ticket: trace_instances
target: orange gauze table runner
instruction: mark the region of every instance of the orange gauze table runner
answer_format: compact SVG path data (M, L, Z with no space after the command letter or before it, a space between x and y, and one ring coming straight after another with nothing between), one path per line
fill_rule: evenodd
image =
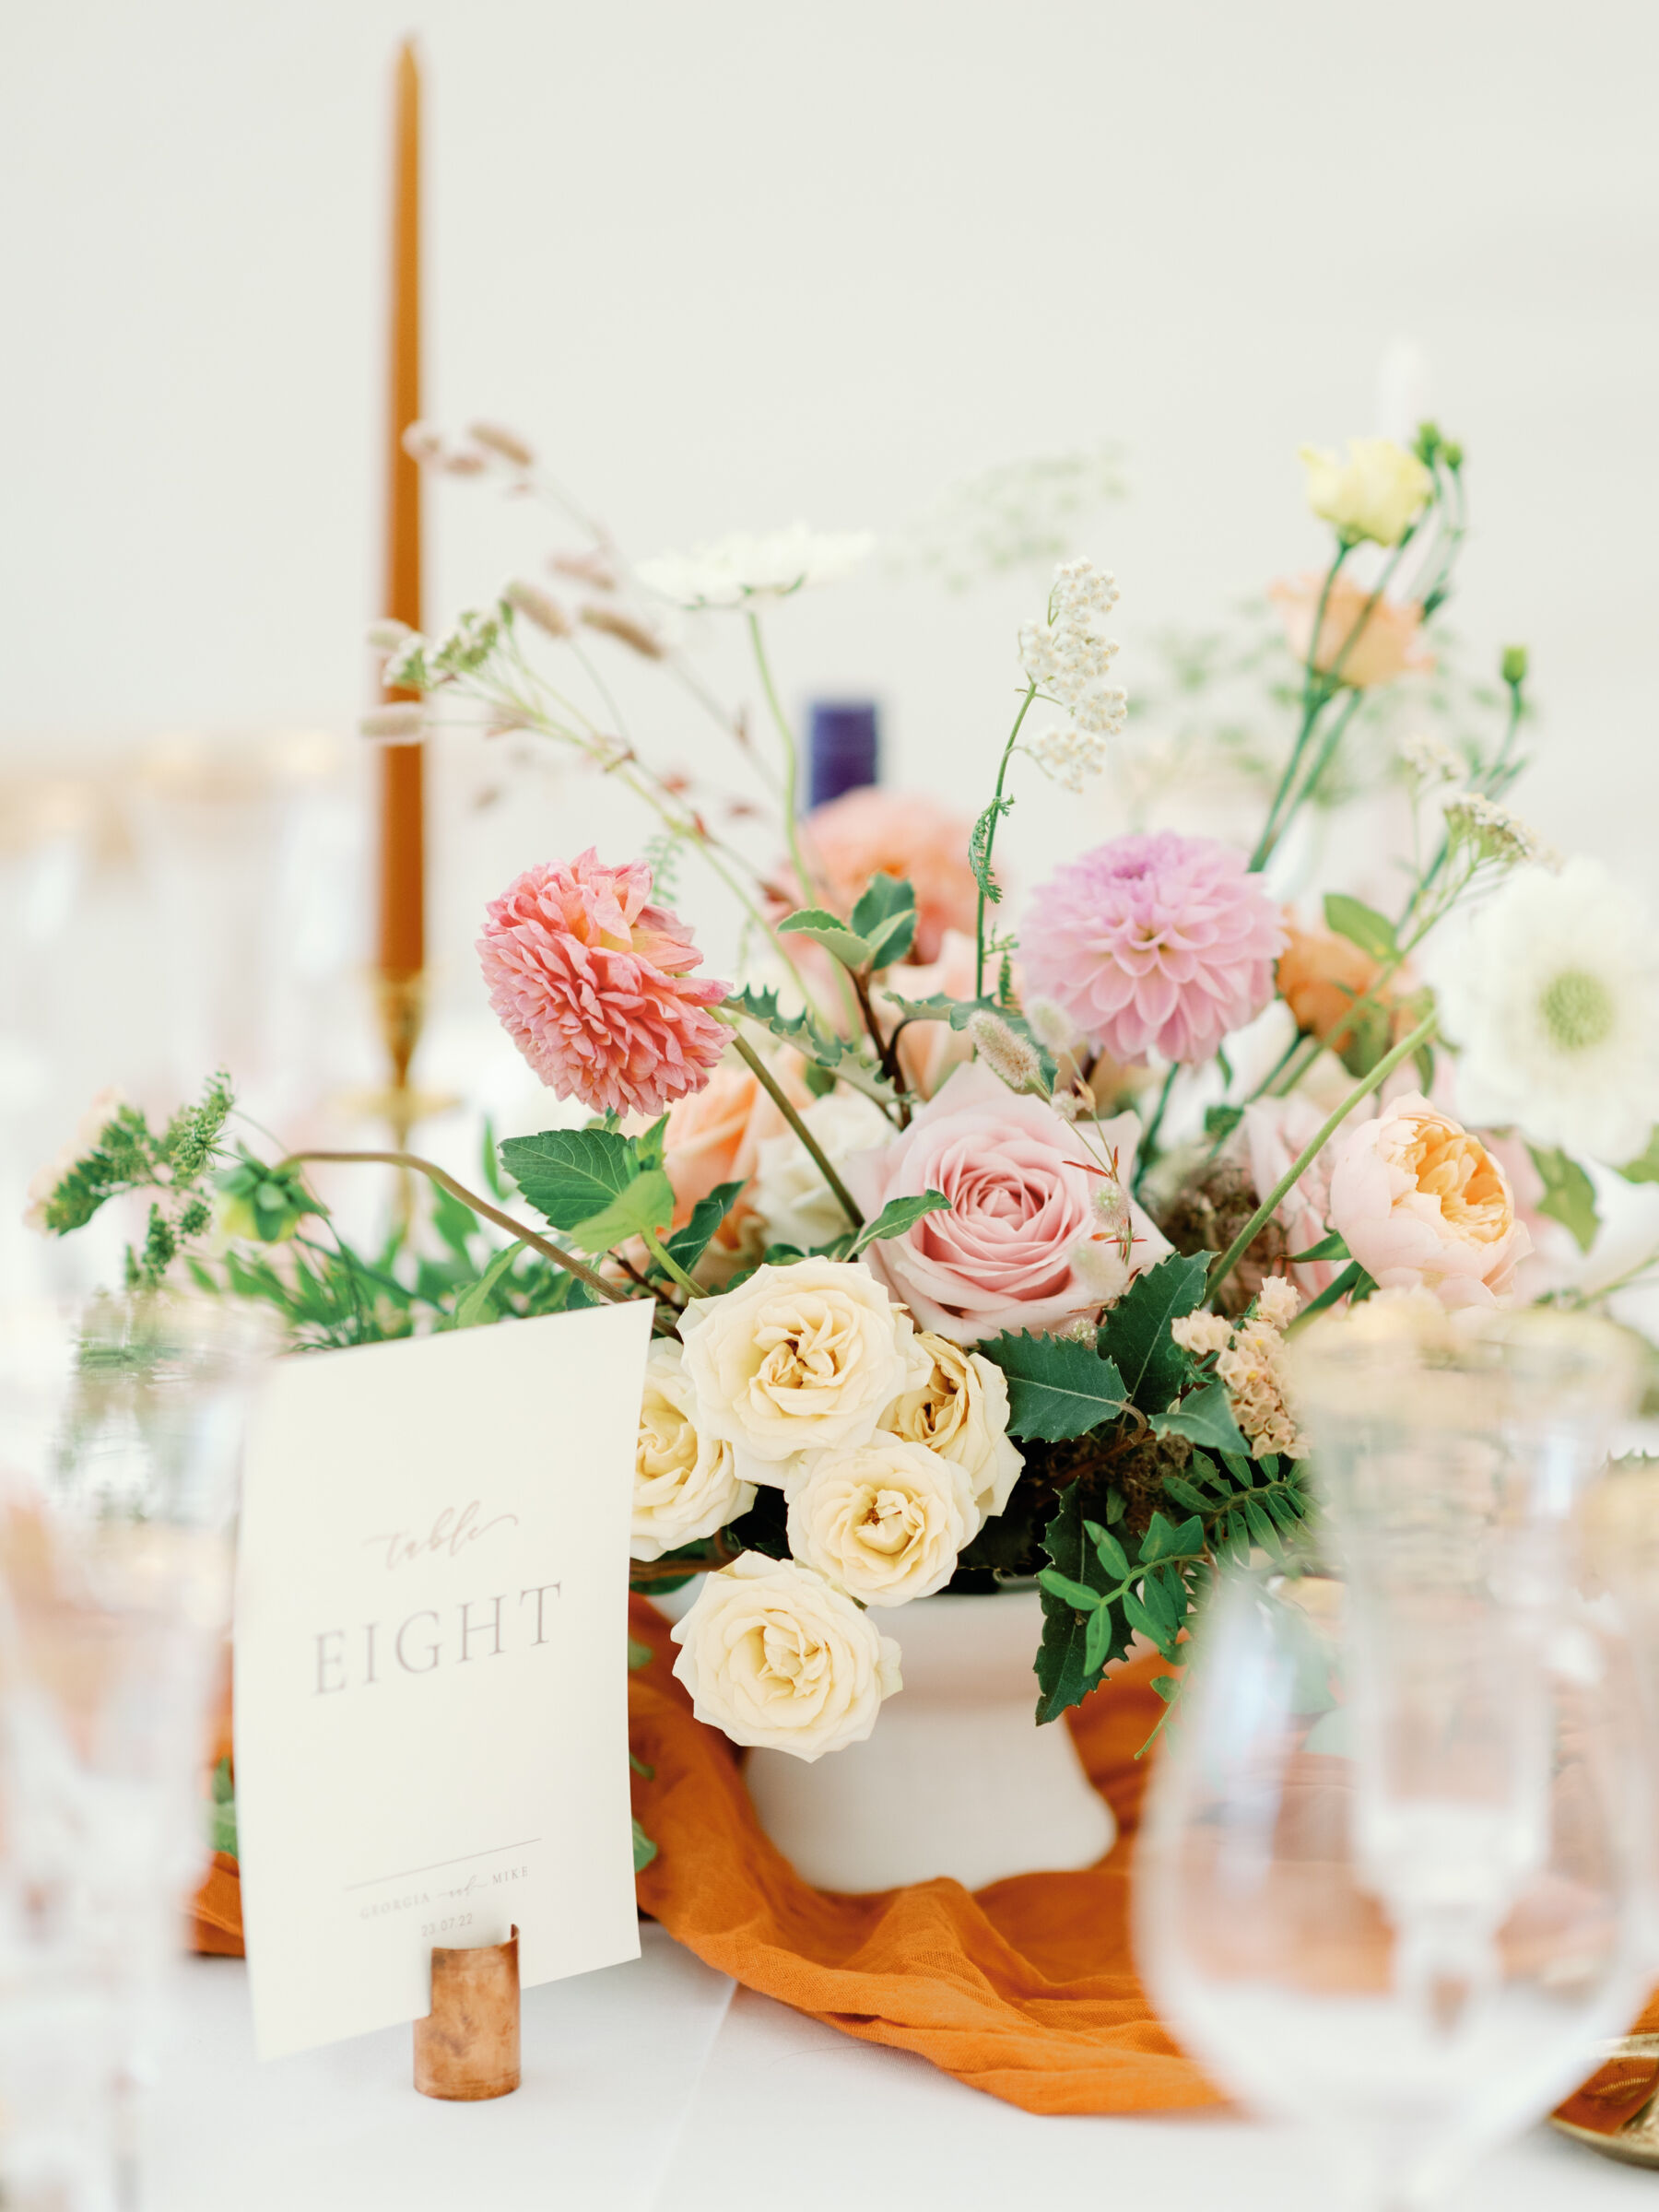
M722 1735L694 1720L688 1696L673 1677L668 1624L645 1599L630 1600L630 1632L653 1656L629 1681L631 1749L653 1774L635 1781L635 1810L659 1853L637 1879L641 1906L709 1965L852 2036L914 2052L971 2086L1035 2112L1125 2113L1217 2104L1220 2095L1159 2023L1132 1968L1129 1929L1129 1865L1150 1761L1135 1759L1164 1708L1149 1686L1162 1661L1135 1662L1067 1719L1086 1770L1116 1815L1120 1838L1108 1857L1090 1870L1017 1876L973 1893L945 1878L871 1896L817 1891L799 1877L762 1831L744 1786L739 1755ZM1580 2124L1613 2130L1659 2083L1659 2062L1604 2068L1561 2111ZM241 1953L240 1897L234 1861L219 1855L195 1903L197 1949ZM1659 2029L1659 2002L1638 2023Z

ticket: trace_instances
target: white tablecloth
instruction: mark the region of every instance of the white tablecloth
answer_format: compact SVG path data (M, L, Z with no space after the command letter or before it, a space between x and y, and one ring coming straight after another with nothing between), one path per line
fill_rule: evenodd
M1175 2206L1188 2212L1328 2212L1335 2194L1324 2169L1291 2132L1228 2116L1036 2119L967 2088L908 2054L860 2043L730 1984L651 1926L639 1962L524 1993L523 2087L514 2096L478 2106L437 2104L412 2091L407 2028L260 2066L253 2054L245 1972L240 1961L193 1959L184 1968L170 2066L154 2112L145 2212L726 2212L746 2204L794 2212L989 2212L1078 2196L1108 2206ZM1574 2212L1655 2204L1659 2179L1599 2159L1541 2129L1485 2164L1457 2196L1455 2212Z

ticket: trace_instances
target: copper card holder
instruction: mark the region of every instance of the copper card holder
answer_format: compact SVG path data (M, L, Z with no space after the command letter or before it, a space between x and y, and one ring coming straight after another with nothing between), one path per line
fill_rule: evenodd
M519 2088L521 2078L521 2001L517 1928L514 1924L506 1943L472 1948L434 1947L431 1953L431 2010L413 2024L414 2086L422 2095L445 2100L474 2101L501 2097Z

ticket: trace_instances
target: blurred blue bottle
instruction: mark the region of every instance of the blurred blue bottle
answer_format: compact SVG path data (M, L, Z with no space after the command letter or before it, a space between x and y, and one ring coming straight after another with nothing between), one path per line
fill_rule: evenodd
M879 773L879 748L877 710L875 701L818 701L812 703L809 712L808 774L808 806L814 809L854 789L877 783Z

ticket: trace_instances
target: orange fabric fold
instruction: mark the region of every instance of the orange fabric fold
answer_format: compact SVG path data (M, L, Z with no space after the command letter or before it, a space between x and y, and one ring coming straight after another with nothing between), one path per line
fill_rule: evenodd
M1117 1818L1119 1841L1100 1865L1080 1872L1025 1874L972 1893L945 1878L875 1895L818 1892L800 1878L762 1831L743 1783L740 1756L720 1733L698 1723L670 1667L676 1654L665 1620L646 1599L630 1600L630 1632L654 1654L629 1680L631 1748L653 1774L635 1781L636 1810L659 1853L637 1879L641 1905L709 1965L855 2038L912 2051L971 2086L1034 2112L1129 2112L1206 2106L1221 2099L1156 2018L1130 1962L1129 1887L1134 1841L1150 1765L1135 1758L1163 1708L1149 1685L1162 1661L1135 1662L1066 1718L1086 1770ZM1659 2084L1659 2061L1604 2065L1559 2111L1576 2124L1613 2133ZM241 1956L240 1884L235 1861L219 1853L194 1905L196 1949ZM1659 1992L1634 2030L1659 2033Z

